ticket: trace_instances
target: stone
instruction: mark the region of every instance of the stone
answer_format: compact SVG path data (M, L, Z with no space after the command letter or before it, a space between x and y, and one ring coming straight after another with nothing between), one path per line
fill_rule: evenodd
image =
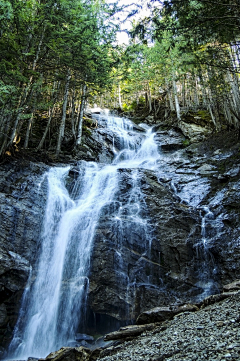
M139 315L137 319L136 323L140 325L143 324L154 323L158 322L162 322L170 319L174 317L175 311L169 307L157 307L150 310L144 312Z
M171 319L176 315L186 312L188 312L186 313L198 311L199 309L196 305L188 304L184 304L186 305L179 306L159 307L154 308L150 310L144 312L138 316L137 320L137 324L146 324L150 323L163 322L167 320Z
M143 333L143 332L151 330L155 328L157 326L154 324L149 324L147 325L132 325L124 327L121 327L119 331L116 331L105 335L104 340L106 341L113 340L117 340L122 339L135 337Z
M75 340L79 342L84 340L85 341L89 343L93 343L95 341L93 336L87 335L88 334L83 334L77 333L79 334L76 334Z
M154 139L157 143L159 146L160 151L168 152L170 151L174 151L185 148L184 142L186 141L186 137L181 133L174 129L170 129L172 130L164 131L157 131L155 136Z
M225 292L220 294L212 295L209 296L204 299L201 303L201 307L204 307L215 303L225 299L233 296L237 294L237 291L233 292Z
M205 164L207 163L203 164L200 168L199 166L198 171L199 171L201 175L206 175L213 174L215 171L216 173L216 171L215 167L209 164Z
M206 126L206 127L199 125L191 123L187 123L183 121L180 121L178 125L184 135L189 138L191 143L199 142L203 140L209 135L212 133L212 129L211 128Z
M6 325L8 320L7 309L6 310L6 306L3 302L3 304L0 304L0 327L2 327Z
M223 290L226 292L240 290L240 280L237 280L235 281L223 286Z
M62 361L60 360L69 361L88 361L91 352L89 349L82 347L77 347L73 348L69 347L62 347L61 349L55 352L50 353L45 359L41 359L39 360L52 361Z
M180 306L176 308L175 313L178 314L184 312L194 312L199 310L199 309L196 305L190 304L186 304L181 306Z
M129 322L134 322L140 314L155 307L165 307L177 301L179 304L192 302L201 307L200 301L204 294L204 290L198 282L202 268L201 250L203 205L209 207L215 219L207 220L208 251L215 263L210 272L214 288L208 292L220 292L222 285L227 285L240 276L240 250L239 245L240 223L240 183L239 178L237 153L222 151L222 157L217 157L208 164L209 153L214 154L210 143L208 148L195 144L182 150L183 139L187 139L178 130L172 131L159 131L155 138L160 149L162 140L165 149L159 160L159 174L142 169L121 169L120 188L116 195L116 200L102 209L95 235L89 277L88 304L87 315L90 315L85 332L91 333L93 325L90 321L96 319L96 326L104 328L103 333L112 331ZM29 162L14 161L10 164L1 165L0 174L0 220L1 226L0 243L3 260L0 259L0 276L1 294L3 298L0 308L0 323L1 341L4 346L9 342L13 328L16 322L22 293L28 277L30 265L33 269L33 279L35 275L37 253L41 241L40 236L47 192L47 186L43 173L49 169L48 165ZM87 159L110 163L114 156L113 145L113 134L98 126L86 140L82 154L89 152ZM141 213L136 213L136 209L131 209L132 214L126 213L133 186L131 179L131 172L135 172L140 198ZM74 162L67 180L71 189L78 171ZM224 159L224 174L233 169L229 174L224 185L218 181L222 167L222 159ZM138 231L135 219L144 219ZM204 302L210 304L218 299L218 295ZM114 138L115 149L119 148L119 140ZM137 137L141 138L141 128ZM216 221L218 229L212 224ZM206 177L199 170L211 177ZM213 171L217 178L212 178Z
M1 295L0 318L0 342L4 347L9 343L13 329L17 319L22 294L26 285L29 275L30 268L32 267L34 272L35 263L37 254L46 199L46 186L44 175L49 167L44 164L13 160L12 162L1 166L0 171L0 222L1 226L0 241L0 283Z

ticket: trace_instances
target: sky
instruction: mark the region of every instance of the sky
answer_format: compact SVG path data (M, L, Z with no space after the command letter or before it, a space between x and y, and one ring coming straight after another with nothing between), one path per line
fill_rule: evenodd
M127 34L124 30L131 30L132 26L132 22L137 21L141 18L148 16L150 13L149 9L147 7L147 3L141 4L142 8L139 7L139 10L137 14L124 21L131 10L134 10L138 8L138 5L134 4L134 2L130 0L120 0L118 5L129 5L126 9L126 10L121 13L123 14L119 14L120 27L122 31L117 33L117 40L119 44L128 44L129 42L129 38ZM138 4L140 5L141 1L142 0L138 0ZM133 4L133 6L129 6L132 4Z
M152 9L150 10L148 5L150 4L147 1L143 0L119 0L117 4L122 5L128 6L125 11L122 12L122 14L118 14L118 24L120 21L120 27L122 31L118 33L117 38L118 43L121 44L128 44L129 42L129 38L127 34L124 30L131 30L132 28L132 23L138 21L142 18L144 18L150 15L154 6L154 8L159 8L163 5L161 5L161 1L157 0L153 0L151 1L151 5ZM138 11L135 15L124 21L127 17L127 16L131 11L139 9L138 10ZM112 0L106 0L110 2Z

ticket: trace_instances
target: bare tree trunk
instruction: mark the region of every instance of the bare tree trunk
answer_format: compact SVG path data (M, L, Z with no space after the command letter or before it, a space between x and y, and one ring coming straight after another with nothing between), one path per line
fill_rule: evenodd
M199 103L198 88L198 81L196 77L195 80L195 90L194 92L195 96L194 96L196 107L197 105L197 109L199 107Z
M213 76L213 70L209 68L207 68L208 75L210 83L209 92L208 91L210 103L209 105L209 109L213 122L217 131L218 130L220 129L219 119L218 108L217 110L216 100L217 96L215 90L211 84L211 83Z
M166 79L165 78L167 91L170 107L171 111L174 111L175 109L172 97L171 90L169 86L168 80Z
M71 76L70 69L68 69L67 73L65 89L63 102L62 113L62 117L59 129L58 140L56 150L56 156L58 157L61 150L61 146L64 135L66 118L66 114L68 97L69 87Z
M224 100L224 114L227 121L230 126L233 124L231 111L230 110L227 104L226 105L227 101L227 98L225 102Z
M27 149L28 147L30 132L31 129L34 116L34 110L35 110L34 108L31 114L31 116L28 122L27 130L26 132L24 145L24 149Z
M238 84L237 82L237 78L236 80L233 74L233 78L229 71L228 74L228 80L230 84L232 92L232 100L234 105L235 111L238 115L239 113L240 96Z
M75 141L76 139L75 124L75 99L76 91L75 84L74 82L74 86L72 98L72 108L71 121L72 133Z
M76 143L76 147L80 146L81 145L82 135L83 116L85 105L86 97L87 87L86 83L83 84L82 92L81 103L79 115L78 125L77 134Z
M201 89L202 95L202 103L205 107L206 106L208 102L206 89L205 86L203 76L201 73L201 71L199 71L199 77Z
M122 107L121 92L120 83L118 83L118 97L119 107L122 111Z
M148 81L147 86L147 94L149 107L149 111L151 114L152 110L152 102L151 91L150 86Z
M50 110L49 115L48 121L43 135L41 141L40 140L39 144L37 148L37 151L41 149L42 149L43 145L47 135L48 131L49 130L52 119L54 112L55 104L57 100L60 86L60 80L57 85L57 90L54 96L53 104ZM54 92L56 90L53 90L53 94Z
M177 93L177 88L175 79L173 77L173 87L174 93L175 103L175 107L177 115L177 118L179 122L181 119L180 109Z
M2 146L0 150L0 157L4 153L7 147L8 139L8 133L10 126L11 115L7 116L9 117L6 117L5 127L3 129L4 136L3 139Z
M186 75L183 76L182 92L182 106L185 107L186 105Z

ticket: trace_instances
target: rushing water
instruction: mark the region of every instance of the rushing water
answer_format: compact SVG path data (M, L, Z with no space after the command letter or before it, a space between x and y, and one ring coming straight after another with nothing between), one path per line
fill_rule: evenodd
M132 169L129 174L131 186L128 196L127 203L120 204L112 221L112 227L119 236L118 243L118 248L115 254L117 267L121 279L126 283L126 304L129 304L134 297L136 279L135 275L131 275L131 280L121 266L124 247L121 237L129 226L138 231L142 242L145 241L146 255L151 249L151 238L147 219L142 215L141 206L144 198L139 183L138 168L154 170L160 175L164 170L163 157L158 150L158 146L154 140L154 134L149 127L142 125L142 130L134 130L132 122L126 119L111 116L98 119L100 124L113 134L113 146L115 157L111 165L104 165L93 162L80 162L77 169L78 176L71 191L68 186L68 176L70 167L54 167L45 176L48 183L48 197L41 243L42 247L36 278L33 284L30 275L28 285L24 293L20 314L9 349L9 357L23 359L30 357L44 357L51 352L60 348L71 344L75 337L80 322L84 315L89 279L90 258L96 229L102 209L113 202L120 187L120 169ZM196 245L196 251L204 260L200 279L201 287L206 289L211 282L212 274L208 266L214 267L207 245L210 239L206 232L206 224L212 220L212 215L209 209L202 209L202 237L199 242L200 246ZM188 194L186 190L179 191L172 180L171 185L172 191L181 199L190 204L197 204L207 186L202 190L198 190L192 194L192 202L188 198ZM198 189L193 180L193 186ZM127 319L132 319L130 313ZM126 309L126 313L131 312ZM162 164L161 172L159 169Z
M48 197L42 239L42 247L36 279L32 287L27 287L24 295L19 319L15 329L14 336L9 348L9 353L13 358L24 359L30 357L44 357L49 353L69 343L75 336L85 302L88 284L88 274L93 238L101 209L114 199L114 195L118 188L118 168L154 168L159 157L157 146L154 141L154 135L149 128L145 133L133 132L131 121L113 117L108 117L106 127L114 132L119 147L112 165L103 166L93 162L81 162L79 169L79 175L71 195L66 186L66 178L69 172L69 167L52 168L46 175L48 183ZM144 227L144 222L139 215L139 198L142 194L139 190L136 172L132 176L133 190L129 199L128 210L129 216ZM115 221L121 222L121 207Z

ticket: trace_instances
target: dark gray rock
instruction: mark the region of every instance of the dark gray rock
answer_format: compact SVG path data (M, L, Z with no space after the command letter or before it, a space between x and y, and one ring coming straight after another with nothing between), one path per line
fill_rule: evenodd
M169 188L159 183L155 175L151 171L138 170L139 191L142 195L141 206L141 218L133 217L126 206L132 191L131 176L132 170L119 170L121 176L120 189L114 202L103 209L96 232L92 256L92 263L90 275L89 304L94 313L101 314L106 314L119 320L136 319L137 315L147 309L176 302L180 297L182 302L187 301L191 297L201 292L194 284L197 278L195 258L193 249L194 237L200 237L199 216L198 212L185 205L177 203Z
M172 319L174 316L184 312L194 312L200 309L195 305L190 304L186 304L181 306L158 307L148 310L140 314L137 319L136 323L139 325L149 324L153 323L162 322Z
M112 340L116 340L136 337L146 331L148 331L154 329L157 325L153 323L154 324L142 325L132 325L124 327L121 327L119 331L116 331L105 335L104 340L107 341Z
M159 146L164 148L164 156L159 161L159 174L141 169L119 169L120 180L118 190L114 201L103 208L96 230L89 276L88 311L88 327L92 329L102 327L109 331L136 319L139 314L155 307L168 307L171 303L174 307L184 303L195 302L204 296L204 287L200 284L204 271L215 287L207 289L209 293L218 293L224 285L240 278L240 205L240 189L239 172L235 171L229 173L230 169L238 169L236 156L233 152L224 158L224 153L209 157L202 153L196 145L188 149L181 149L185 138L176 131L168 132L162 131L156 136ZM1 248L0 269L0 340L5 345L9 340L16 320L22 293L28 278L30 266L33 266L33 277L35 271L37 255L40 245L39 239L45 207L47 188L42 174L49 168L43 164L21 163L15 162L0 169L0 222L1 226L0 243ZM113 135L100 127L93 130L85 145L89 151L89 159L106 163L110 163L114 156L113 146ZM206 213L203 207L208 207L212 214L209 219L205 219L207 248L202 244L203 219ZM80 167L71 167L67 181L70 190L80 170ZM129 205L134 187L139 199L139 207ZM223 183L219 177L222 173L226 179ZM117 150L120 145L117 139L114 143ZM134 172L135 185L131 176Z
M91 352L89 349L82 347L74 347L76 348L68 347L64 347L59 350L55 352L50 353L45 359L41 359L41 360L52 361L62 361L60 360L69 361L85 361L89 360L89 356Z
M176 130L172 129L171 130L161 131L157 131L155 137L154 136L155 141L159 144L159 147L160 151L175 151L184 148L186 143L186 138L183 134Z
M126 340L115 346L111 346L99 353L98 361L116 361L127 360L131 361L148 360L180 360L194 360L198 361L203 360L224 360L228 359L239 360L240 348L239 338L240 334L239 321L239 307L240 293L224 301L210 305L197 312L180 314L176 317L153 329L145 332L131 340Z
M240 280L237 280L229 284L225 285L224 284L223 290L226 292L240 290Z
M111 163L114 157L113 144L113 135L111 131L107 131L101 128L98 128L91 131L91 135L87 137L84 138L84 143L85 147L88 147L89 151L89 156L91 155L92 159L88 159L90 160L99 161L97 162L104 163Z
M2 166L0 170L0 222L1 226L0 239L0 344L5 345L10 341L13 328L17 320L21 297L29 276L30 267L35 267L39 245L39 239L45 206L46 196L46 185L42 174L49 168L45 165L41 164L37 164L21 161L16 161Z

